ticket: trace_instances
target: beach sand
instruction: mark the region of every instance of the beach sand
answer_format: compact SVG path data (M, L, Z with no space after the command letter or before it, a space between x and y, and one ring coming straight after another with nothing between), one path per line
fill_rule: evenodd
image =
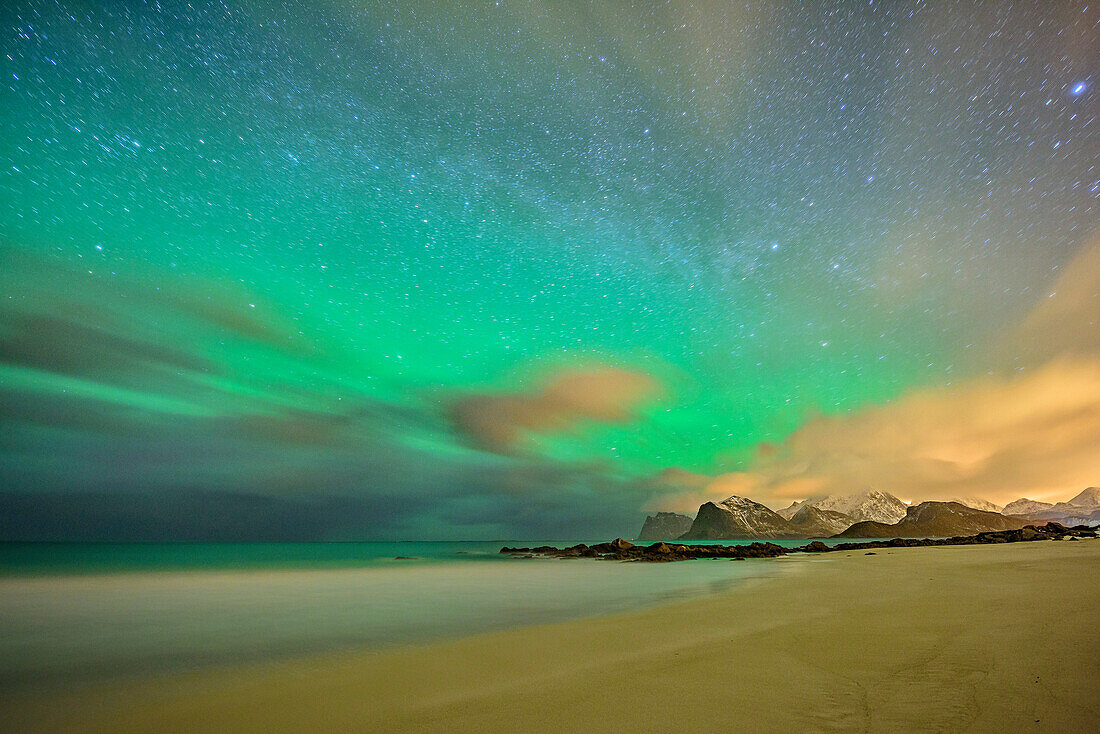
M1100 540L993 545L841 552L802 561L754 561L798 570L748 582L715 596L620 615L512 630L384 653L348 653L111 683L64 693L4 695L0 703L0 726L4 731L283 732L327 731L552 732L836 731L1063 732L1100 730Z

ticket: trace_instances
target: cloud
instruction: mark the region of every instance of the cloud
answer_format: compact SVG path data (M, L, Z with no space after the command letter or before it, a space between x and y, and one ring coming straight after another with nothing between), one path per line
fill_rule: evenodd
M460 445L438 401L412 390L378 394L351 380L340 380L351 361L334 338L308 333L276 303L230 282L151 269L95 273L14 248L0 251L0 434L0 539L329 539L598 537L635 532L641 520L634 485L608 465L508 453L528 435L576 430L586 423L620 423L632 420L639 405L659 392L656 379L632 371L600 366L559 370L528 391L468 396L451 407L472 444L495 447L497 454Z
M569 431L586 422L609 423L624 423L634 419L636 409L644 403L657 398L661 392L659 383L651 376L618 368L601 366L584 369L566 370L550 378L541 386L527 392L468 395L451 404L449 412L454 425L479 448L499 453L507 453L515 449L527 434Z
M316 355L316 349L288 319L280 318L276 309L235 283L152 270L103 273L79 269L16 248L0 245L0 298L0 366L80 378L96 383L160 394L194 391L199 384L211 395L210 385L233 378L215 356L224 349L263 350L278 358L295 359ZM255 373L247 375L248 382L255 382Z
M1023 321L1008 333L999 351L1003 356L1023 365L1042 363L1054 355L1100 359L1100 239L1092 246L1086 248L1065 266L1061 275Z
M1099 241L1072 260L1044 298L1017 324L1011 325L988 352L997 363L985 374L950 385L913 390L888 403L844 415L812 417L778 445L763 446L746 471L711 477L677 477L649 507L653 509L694 510L701 502L735 494L747 495L778 508L808 496L827 493L847 493L873 486L912 501L974 496L1004 503L1023 496L1062 501L1091 485L1100 484L1100 245Z
M119 375L159 366L169 373L184 371L214 373L215 367L209 361L162 344L127 337L96 326L61 317L0 311L0 321L5 325L0 334L0 362L20 367L107 380Z

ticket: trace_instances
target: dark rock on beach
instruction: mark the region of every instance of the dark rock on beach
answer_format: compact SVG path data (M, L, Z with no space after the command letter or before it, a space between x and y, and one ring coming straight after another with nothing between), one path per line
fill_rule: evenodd
M530 548L503 547L500 552L521 557L590 558L609 560L651 562L665 562L700 559L718 559L741 560L749 558L769 558L795 553L821 553L825 552L910 547L1010 543L1097 537L1097 530L1084 525L1069 528L1054 522L1039 526L1032 525L1008 530L982 532L972 535L943 538L896 538L863 542L849 542L829 545L820 541L814 541L802 546L788 548L769 542L755 542L743 545L708 545L659 542L646 546L633 544L620 538L610 542L589 546L581 544L564 548L545 546Z

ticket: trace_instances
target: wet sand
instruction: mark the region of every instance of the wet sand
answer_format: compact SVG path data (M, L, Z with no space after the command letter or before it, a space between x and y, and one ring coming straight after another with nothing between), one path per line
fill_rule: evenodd
M806 561L798 572L751 580L717 596L614 616L511 630L383 653L354 652L116 682L64 692L0 694L0 729L7 731L277 732L328 731L550 732L557 731L845 731L1094 732L1100 725L1100 540L1082 540L838 553Z

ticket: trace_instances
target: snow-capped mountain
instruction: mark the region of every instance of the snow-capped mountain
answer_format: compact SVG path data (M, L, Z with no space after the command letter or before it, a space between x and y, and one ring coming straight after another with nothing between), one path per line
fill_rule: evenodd
M1089 487L1066 502L1059 502L1050 507L1029 515L1029 519L1041 521L1054 520L1068 525L1085 524L1095 523L1100 512L1100 487Z
M869 489L862 492L846 495L833 495L811 498L793 504L777 513L786 519L791 519L800 508L809 505L818 509L841 513L852 518L852 522L863 521L872 521L890 524L897 522L906 515L907 505L895 496L879 490Z
M1100 507L1100 487L1088 487L1065 504L1080 508L1096 508Z
M1084 490L1070 500L1053 504L1025 499L1014 501L1003 509L1004 514L1024 518L1031 522L1040 524L1050 521L1055 521L1070 526L1081 524L1095 524L1100 518L1100 487L1091 487Z
M851 538L908 537L946 537L976 534L980 532L1018 529L1028 522L1022 518L1005 516L1000 514L974 509L958 503L929 501L908 508L906 516L896 523L862 522L853 525L838 536Z
M962 497L946 500L950 502L955 502L971 508L991 512L1003 512L1003 507L989 501L974 497Z
M810 506L810 500L803 500L799 502L792 502L790 506L784 507L780 510L775 511L775 513L784 519L790 519L794 517L794 513L799 512L803 507Z
M681 538L686 539L756 539L793 537L794 534L785 518L763 505L743 497L734 495L719 503L709 502L703 504L689 530Z
M1026 515L1046 511L1053 507L1052 503L1033 500L1026 498L1021 498L1006 505L1001 511L1004 515Z

